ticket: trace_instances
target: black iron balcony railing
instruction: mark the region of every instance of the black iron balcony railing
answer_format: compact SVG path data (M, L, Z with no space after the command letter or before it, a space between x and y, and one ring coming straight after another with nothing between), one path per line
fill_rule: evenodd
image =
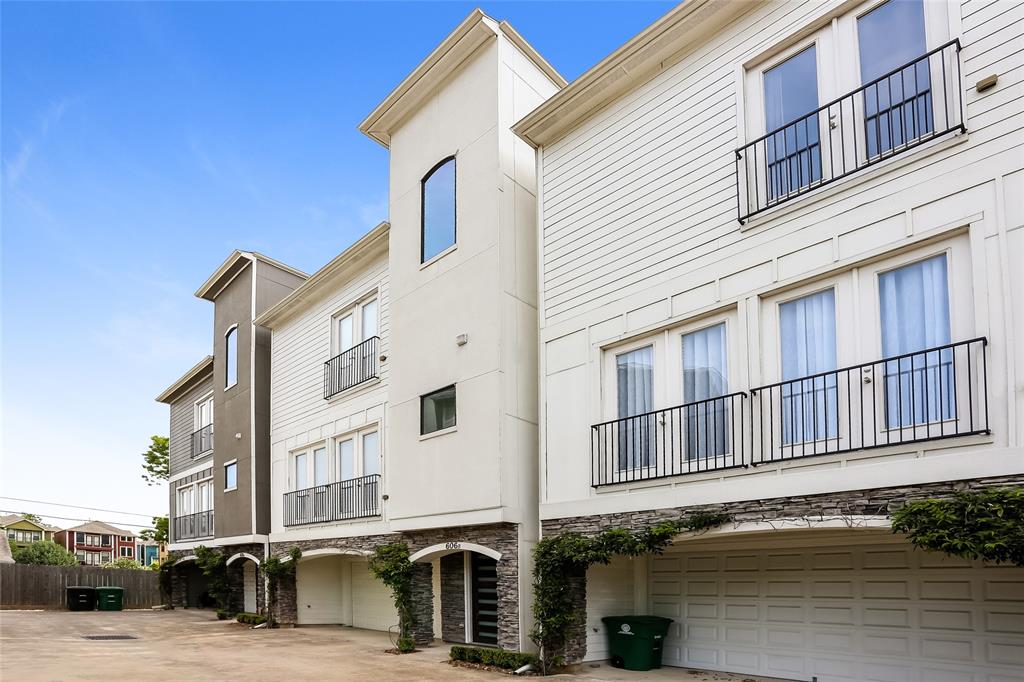
M936 138L957 131L965 132L959 40L953 40L883 75L797 119L764 135L736 150L735 155L738 218L740 223L772 207L816 189Z
M283 525L289 526L337 521L376 516L381 514L381 475L375 474L290 492L284 494Z
M175 541L212 537L214 533L214 514L213 509L181 516L173 517L173 537Z
M191 436L191 456L196 457L213 449L213 424L209 424L192 433Z
M758 387L746 391L597 424L591 428L592 487L694 473L760 465L819 455L835 454L990 433L987 381L986 338L980 337Z
M817 455L841 453L962 436L990 433L988 409L986 338L976 338L760 387L751 390L752 450L754 465Z
M746 393L740 392L699 401L597 424L592 427L592 485L596 486L666 477L695 472L724 469L743 465L746 460L745 443L743 432Z
M324 367L324 398L328 399L348 389L377 377L379 337L374 336L328 360Z

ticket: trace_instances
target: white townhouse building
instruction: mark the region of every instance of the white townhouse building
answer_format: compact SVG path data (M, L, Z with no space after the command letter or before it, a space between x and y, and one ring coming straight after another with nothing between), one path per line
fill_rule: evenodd
M983 564L920 551L890 531L888 513L906 501L988 486L1020 486L1024 476L1024 3L1001 0L748 1L688 0L517 122L514 130L538 150L540 386L540 515L543 536L613 527L636 529L701 510L725 511L734 521L708 533L680 538L661 556L621 560L589 570L579 607L588 615L573 655L590 661L607 657L602 616L642 612L673 618L664 653L665 664L820 682L844 680L1002 682L1021 679L1024 668L1024 569Z
M381 543L406 542L416 563L417 639L490 644L516 650L530 645L530 552L538 537L536 152L512 132L512 126L566 83L510 26L475 10L359 125L361 131L390 150L389 221L377 227L262 315L256 323L272 330L271 395L271 554L284 557L296 546L302 551L293 590L282 590L280 619L296 623L336 623L385 630L399 622L388 592L369 572L367 557Z

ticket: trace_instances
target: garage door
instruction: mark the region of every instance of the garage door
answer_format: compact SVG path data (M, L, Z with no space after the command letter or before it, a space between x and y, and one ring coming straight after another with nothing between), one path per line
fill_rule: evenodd
M794 680L916 682L1003 682L1024 679L1024 568L990 567L914 550L904 542L873 541L861 546L834 540L815 546L786 548L777 540L760 548L748 542L741 548L692 550L667 553L651 560L649 593L652 613L674 618L664 653L665 664L771 676Z
M366 561L353 561L351 566L353 611L352 615L354 627L378 630L385 630L398 623L397 613L389 589L372 575Z
M344 606L343 586L345 574L343 560L338 557L331 556L303 560L297 565L296 578L297 622L301 625L345 623L346 613Z

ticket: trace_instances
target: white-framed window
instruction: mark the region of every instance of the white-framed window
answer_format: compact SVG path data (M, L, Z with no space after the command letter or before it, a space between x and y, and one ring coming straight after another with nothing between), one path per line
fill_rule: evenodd
M127 547L123 546L119 548L119 553L120 557L126 557L130 558L134 557L133 547Z
M238 342L238 325L232 325L225 333L224 347L225 353L225 390L232 387L237 384Z
M213 395L211 392L196 402L194 406L194 426L193 430L197 431L213 423Z
M232 491L237 489L237 460L233 460L223 465L224 472L223 476L225 492Z
M112 556L111 552L101 552L99 555L99 565L110 563Z
M454 384L421 396L420 401L420 435L426 435L436 432L455 428L457 421L456 396L456 387Z
M84 552L76 552L75 557L78 562L83 564L87 562L87 554Z
M338 355L371 338L378 335L379 323L379 299L375 292L335 314L332 319L332 355Z
M120 536L120 541L123 542L133 542L134 538L131 536Z
M429 170L421 181L421 263L425 263L456 245L457 226L456 209L456 156L451 156L442 160Z
M195 485L190 485L179 487L176 492L176 515L180 517L190 515L196 511L195 496Z

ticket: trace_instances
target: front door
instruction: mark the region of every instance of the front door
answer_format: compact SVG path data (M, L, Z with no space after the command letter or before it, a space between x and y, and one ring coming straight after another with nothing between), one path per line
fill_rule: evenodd
M497 646L497 612L498 608L497 589L496 560L477 553L471 553L471 588L472 610L472 638L474 643Z

